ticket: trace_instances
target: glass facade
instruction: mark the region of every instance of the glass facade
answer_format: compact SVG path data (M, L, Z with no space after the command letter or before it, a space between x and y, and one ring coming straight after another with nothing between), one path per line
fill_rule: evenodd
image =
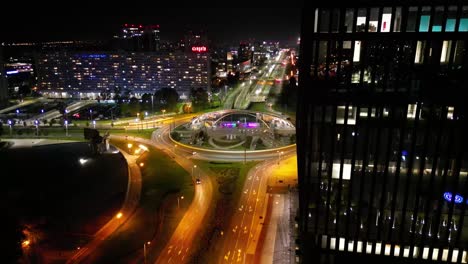
M378 7L369 8L369 15L366 8L359 8L356 13L355 9L349 8L345 9L344 24L340 27L340 9L317 8L314 23L315 33L318 26L320 28L319 32L324 33L332 32L333 33L342 32L353 33L353 20L356 15L356 32L401 32L402 19L405 19L406 25L406 32L456 32L468 32L468 6L459 6L450 5L448 6L410 6L405 7L399 6L395 8L394 15L391 7L377 8ZM458 8L462 9L459 17L457 19L457 12ZM406 18L402 14L402 8L406 11ZM458 30L454 27L459 23ZM393 29L389 26L393 23ZM383 10L380 16L381 9ZM378 28L380 23L380 29Z
M466 94L468 70L467 33L461 31L465 6L453 4L450 0L446 5L422 6L392 6L392 1L387 1L383 7L358 5L353 8L345 6L339 10L343 19L340 32L315 33L312 27L304 26L301 38L301 54L303 63L300 69L298 106L296 119L300 206L299 224L300 236L299 246L303 263L343 263L355 256L389 257L393 264L409 260L463 263L468 263L468 180L467 121ZM321 8L330 10L323 4L316 13L304 10L305 21L319 21L313 15L322 16Z

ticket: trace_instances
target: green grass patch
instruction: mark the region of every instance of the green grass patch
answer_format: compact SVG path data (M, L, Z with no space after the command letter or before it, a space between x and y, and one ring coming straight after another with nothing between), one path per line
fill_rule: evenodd
M248 110L252 111L263 112L268 112L266 108L265 103L261 102L252 102L254 103L250 103Z
M127 131L123 129L99 129L100 133L100 135L102 135L107 132L112 135L129 136L139 137L140 138L151 139L151 137L152 133L157 129L153 128L152 129L136 130L127 130Z
M97 262L102 263L120 263L120 261L134 260L142 257L142 248L144 241L152 241L151 248L148 248L148 262L154 262L177 226L184 212L183 210L177 210L177 200L173 198L183 194L184 198L181 208L185 205L184 210L190 203L193 198L194 190L190 174L181 167L169 156L162 151L152 146L147 146L149 151L142 154L137 160L138 164L143 163L143 167L140 167L142 174L142 189L140 202L140 206L136 211L130 220L119 229L109 240L105 242L102 248L103 253ZM129 153L134 153L140 143L137 142L121 140L111 140L112 144ZM127 143L131 143L134 145L129 149Z

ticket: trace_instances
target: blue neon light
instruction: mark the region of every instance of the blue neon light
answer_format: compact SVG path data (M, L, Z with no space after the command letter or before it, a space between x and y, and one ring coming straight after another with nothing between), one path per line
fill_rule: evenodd
M443 195L444 199L448 201L448 202L452 202L452 196L453 196L451 192L445 192ZM457 194L456 193L454 201L457 205L458 204L462 203L464 199L461 195Z
M8 75L20 73L19 72L18 70L13 70L11 71L7 71L6 74Z
M79 56L82 58L106 58L107 56L107 54L83 54Z

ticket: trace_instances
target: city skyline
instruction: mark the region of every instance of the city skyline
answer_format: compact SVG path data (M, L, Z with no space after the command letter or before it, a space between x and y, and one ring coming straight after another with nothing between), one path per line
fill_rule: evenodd
M250 39L261 40L275 40L294 43L299 36L300 26L300 7L276 8L179 8L160 8L141 11L131 7L125 10L108 12L94 12L84 15L87 9L79 6L73 13L64 13L47 11L40 14L33 14L22 17L20 21L10 21L4 17L2 24L11 26L5 26L0 37L0 42L22 42L29 41L34 42L68 40L107 40L120 33L121 28L125 23L136 24L158 24L161 28L161 37L163 41L175 41L183 38L183 34L189 30L206 32L208 39L214 43L223 43L238 42Z

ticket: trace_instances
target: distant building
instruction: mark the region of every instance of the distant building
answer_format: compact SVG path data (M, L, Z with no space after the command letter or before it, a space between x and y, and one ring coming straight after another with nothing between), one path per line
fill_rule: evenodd
M113 93L117 90L128 91L136 96L146 93L151 93L162 88L174 88L183 99L188 96L191 88L199 88L210 89L210 66L209 51L202 51L162 53L150 52L109 52L95 53L55 52L39 55L37 68L38 82L38 91L48 97L96 98L101 93Z
M468 114L466 91L468 87L468 6L466 1L373 1L355 0L342 5L335 1L315 2L304 9L301 37L298 108L296 115L300 213L298 219L300 238L297 252L303 263L444 263L468 263L468 154L467 150Z
M209 43L208 42L207 35L203 32L197 32L189 30L184 36L183 46L181 43L181 48L182 48L187 52L188 52L192 51L194 47L208 47Z
M17 61L6 63L4 65L7 79L8 83L8 93L10 97L18 96L19 94L24 95L28 94L35 84L36 80L35 81L35 76L33 64L31 60L25 60L22 62Z
M118 48L128 51L159 51L161 47L160 30L160 26L158 25L127 24L124 24L121 32L119 36L117 36L118 40Z
M6 77L6 71L5 73L3 58L2 48L0 45L0 103L4 102L7 98L8 94L8 85Z
M252 49L252 48L249 43L245 42L241 42L239 45L238 52L238 62L241 63L252 59L252 54L253 56Z

